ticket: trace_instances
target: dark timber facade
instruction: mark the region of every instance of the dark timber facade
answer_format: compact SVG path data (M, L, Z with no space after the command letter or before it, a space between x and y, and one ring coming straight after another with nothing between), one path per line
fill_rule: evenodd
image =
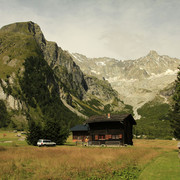
M86 132L84 139L81 140L86 142L88 138L88 144L91 145L125 145L123 144L133 145L132 139L133 137L132 131L133 125L137 125L134 119L131 114L115 115L110 115L110 114L107 116L93 116L91 117L87 120L85 125L81 125L81 129L78 130L78 126L76 126L70 130L73 132L73 140L76 141L76 137L78 140L78 136L75 135L80 134L78 135L83 136L85 132ZM85 131L81 131L81 130L83 126L87 127Z

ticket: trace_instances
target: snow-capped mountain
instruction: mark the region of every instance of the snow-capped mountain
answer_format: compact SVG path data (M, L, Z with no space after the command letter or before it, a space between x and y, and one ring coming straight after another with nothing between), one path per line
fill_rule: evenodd
M71 54L74 60L80 67L83 72L87 74L95 76L101 79L105 79L109 81L114 89L118 91L122 100L127 104L133 105L136 118L138 119L137 109L149 101L153 100L155 96L159 93L159 91L165 88L170 84L175 81L180 63L180 59L175 58L171 58L166 55L160 55L155 51L150 51L148 55L135 60L127 60L123 61L104 57L105 58L88 58L85 56L77 53Z

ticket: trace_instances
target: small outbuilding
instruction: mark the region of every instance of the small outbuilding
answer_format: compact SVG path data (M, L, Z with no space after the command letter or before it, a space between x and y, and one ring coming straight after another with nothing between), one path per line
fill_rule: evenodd
M72 128L71 127L71 131L73 134L73 140L74 142L79 141L85 142L85 140L89 138L89 125L87 124L83 124L85 125L77 125Z
M84 125L78 125L72 128L71 129L71 130L73 134L73 141L77 141L80 140L83 142L88 139L88 144L91 145L125 145L125 144L129 145L133 145L133 140L132 142L133 135L132 131L133 129L133 125L136 125L136 121L134 119L131 114L113 115L108 114L106 117L106 115L98 116L93 116L88 119Z

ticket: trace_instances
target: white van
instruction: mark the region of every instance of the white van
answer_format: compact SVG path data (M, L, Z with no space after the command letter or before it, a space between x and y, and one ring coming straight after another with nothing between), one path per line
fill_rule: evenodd
M41 147L42 146L56 146L56 143L51 141L52 140L44 139L39 139L37 143L37 146Z

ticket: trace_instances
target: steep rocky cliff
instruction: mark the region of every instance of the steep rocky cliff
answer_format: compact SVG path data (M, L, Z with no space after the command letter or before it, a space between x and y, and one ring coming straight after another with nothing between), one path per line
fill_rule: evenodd
M12 33L13 31L13 35L19 35L19 44L23 40L22 36L25 36L28 38L26 40L25 38L26 44L30 43L32 43L28 41L30 40L33 42L32 48L35 48L33 45L37 47L35 49L39 51L37 54L45 59L50 67L54 70L57 75L59 74L59 77L62 84L63 82L65 87L66 85L68 89L77 91L76 92L76 96L77 96L82 99L83 96L87 90L87 86L85 81L83 77L83 73L81 72L79 67L75 64L69 54L58 47L56 43L52 42L46 41L42 32L39 26L36 24L32 22L28 22L26 23L17 23L10 25L4 26L6 27L1 28L1 33L7 33L5 34ZM31 52L27 55L22 52L21 55L25 57L31 55ZM27 50L25 51L31 51L32 50L26 46ZM18 47L17 46L14 50L19 51ZM0 45L5 49L5 48L4 44Z
M54 42L50 42L46 40L39 26L32 22L27 22L23 23L16 23L2 27L0 30L0 99L4 100L9 110L9 111L13 110L12 118L16 123L19 115L20 118L23 114L25 120L25 114L30 114L33 118L42 120L41 116L43 116L48 111L48 107L44 109L47 106L54 106L52 101L56 101L53 97L59 100L55 103L61 104L59 108L65 112L62 116L66 116L66 113L70 114L69 109L73 112L84 117L83 114L87 116L95 114L107 113L106 110L111 111L131 111L130 107L126 108L124 104L119 98L118 93L112 89L111 85L106 81L84 75L78 65L73 60L69 53L63 50ZM114 103L116 101L119 103Z

